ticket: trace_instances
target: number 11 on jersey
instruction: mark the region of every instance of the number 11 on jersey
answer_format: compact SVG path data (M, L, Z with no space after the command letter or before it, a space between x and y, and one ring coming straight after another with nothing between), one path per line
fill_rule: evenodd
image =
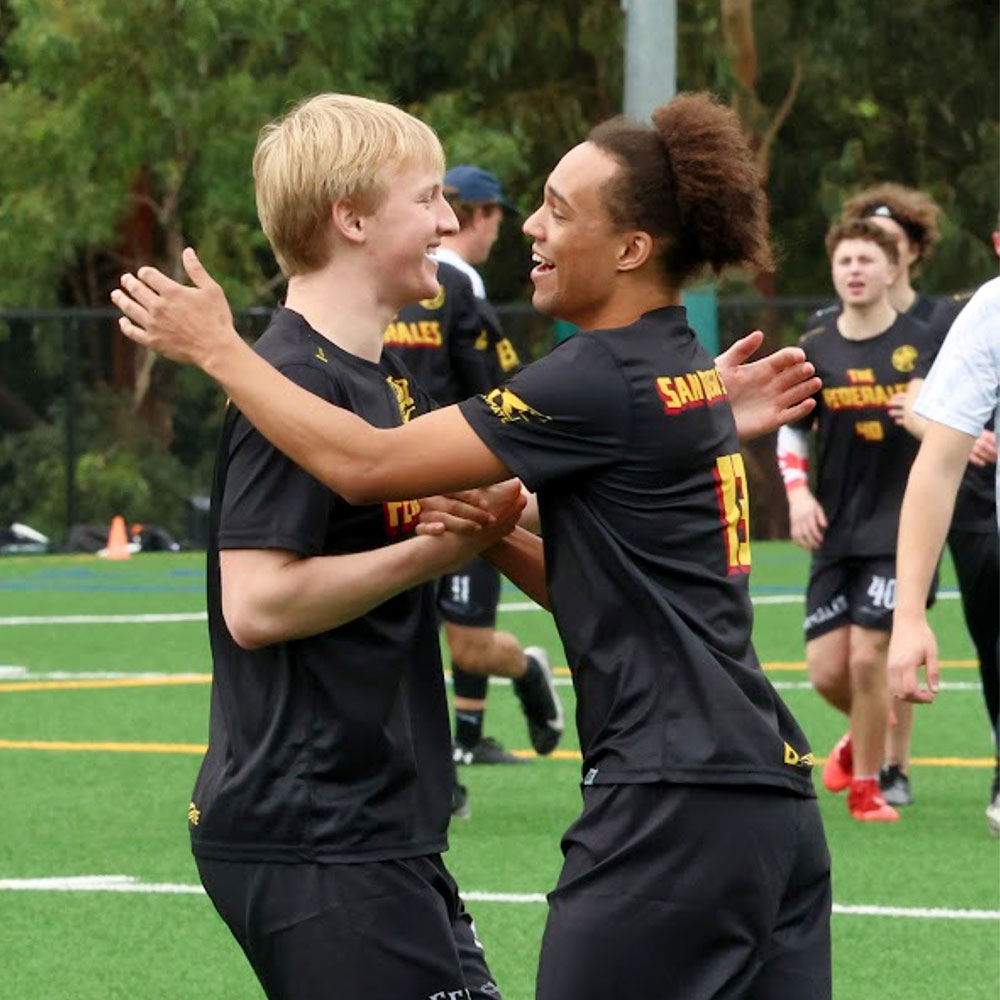
M749 573L751 562L749 522L749 503L744 462L739 452L718 457L713 472L716 483L716 493L718 501L729 574Z

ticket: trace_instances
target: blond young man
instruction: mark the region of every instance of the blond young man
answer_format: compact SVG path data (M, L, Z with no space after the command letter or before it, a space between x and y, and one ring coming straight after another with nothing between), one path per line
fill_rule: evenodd
M916 445L889 410L893 397L903 389L926 338L925 328L895 311L887 295L899 267L896 241L869 220L855 220L834 225L827 237L833 283L843 306L834 326L808 333L800 343L825 384L813 415L798 425L779 430L778 456L787 490L792 540L813 553L805 621L806 653L811 679L819 694L850 719L848 733L833 749L822 776L829 791L849 790L848 809L860 821L896 821L900 814L885 801L878 782L890 709L885 660L895 596L895 540L899 506ZM816 431L818 456L815 495L809 485L809 431Z
M384 997L493 997L499 995L454 882L442 861L450 808L450 743L431 582L496 541L517 515L516 483L500 499L500 522L473 534L416 534L420 504L411 498L353 506L270 445L233 405L226 416L216 465L208 565L213 681L209 743L188 813L193 850L204 886L271 998ZM307 100L262 131L253 162L259 218L287 280L289 293L254 350L297 385L382 427L395 427L434 407L401 365L382 357L383 330L400 305L436 292L436 263L427 255L456 224L441 191L442 153L433 131L396 108L361 98L329 94Z

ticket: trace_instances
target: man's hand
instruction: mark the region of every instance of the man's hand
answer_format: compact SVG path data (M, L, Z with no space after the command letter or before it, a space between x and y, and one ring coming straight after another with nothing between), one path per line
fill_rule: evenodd
M980 467L997 463L997 456L996 436L994 431L983 430L973 445L969 460L969 464Z
M889 417L898 425L904 425L906 421L907 411L907 394L904 392L894 394L891 398L888 405L887 410Z
M513 480L492 487L463 491L447 495L439 495L421 499L421 507L417 534L438 535L450 531L460 535L475 535L485 527L493 525L513 499L510 482L516 482L520 485L519 480Z
M135 275L127 273L120 278L121 288L111 292L111 300L124 314L118 323L122 333L137 343L175 361L195 364L205 370L213 353L225 351L239 336L234 327L230 308L221 288L202 266L193 249L185 248L182 257L183 265L194 286L181 285L153 267L143 266Z
M917 703L931 703L938 692L939 674L938 647L933 633L924 616L919 620L894 621L888 653L888 669L890 689L895 698ZM919 681L919 670L920 666L925 666L926 684L922 686Z
M806 486L800 486L790 490L787 495L789 504L790 535L794 543L808 550L816 549L821 545L827 525L825 513L821 505Z
M754 331L736 342L715 360L727 389L740 440L747 441L775 430L782 425L796 421L809 414L815 406L814 396L821 388L821 380L814 375L814 366L805 359L805 353L798 347L783 348L757 361L747 363L747 359L762 345L764 337L762 331Z
M490 516L490 523L470 530L467 525L460 530L442 530L442 522L435 525L418 525L418 533L439 536L434 540L443 546L450 546L449 565L442 569L443 573L459 569L484 550L496 544L513 530L526 504L526 496L522 490L520 480L512 479L483 489L469 492L481 494L486 503L486 510ZM456 517L454 507L443 516L450 520Z

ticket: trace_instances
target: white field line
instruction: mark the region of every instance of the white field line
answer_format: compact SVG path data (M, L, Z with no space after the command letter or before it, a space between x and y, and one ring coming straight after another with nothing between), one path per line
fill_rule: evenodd
M107 624L153 624L183 622L203 622L208 618L205 612L171 613L124 615L84 615L0 617L0 626ZM803 604L805 595L780 594L752 597L752 603L756 605L772 605ZM502 602L497 609L501 612L534 612L544 610L533 601ZM960 596L957 590L947 590L938 592L938 600L955 600Z
M156 894L179 894L200 895L205 891L199 884L147 883L134 877L123 875L86 876L22 879L0 879L0 891L21 891L106 892ZM947 909L943 908L911 908L868 905L845 905L834 903L833 914L925 919L982 920L1000 920L1000 910ZM545 904L546 896L542 893L503 893L483 891L470 891L462 894L464 901L510 904Z

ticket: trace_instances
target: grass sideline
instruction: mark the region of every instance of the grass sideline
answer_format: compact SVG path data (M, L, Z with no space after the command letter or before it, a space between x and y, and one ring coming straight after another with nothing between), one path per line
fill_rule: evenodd
M210 1000L262 997L245 961L197 885L184 816L207 731L209 658L204 621L203 555L142 555L118 564L85 557L14 557L0 560L0 896L3 948L0 1000L151 1000L188 995ZM820 793L834 865L834 955L836 1000L939 998L996 1000L1000 978L1000 853L984 822L991 744L958 601L943 598L932 613L948 668L938 704L918 711L914 742L914 805L895 826L862 826L849 820L842 798ZM546 906L537 899L554 884L559 867L558 837L579 809L577 743L571 732L555 758L520 767L463 769L471 793L472 819L454 824L447 860L467 895L505 1000L529 1000ZM755 640L760 655L821 757L840 734L842 721L808 688L801 662L801 595L808 567L805 555L786 543L757 543L754 548L754 594L768 603L757 604ZM514 749L528 744L510 686L492 686L486 729ZM505 610L499 621L527 642L550 646L556 664L565 664L551 619L545 612ZM61 623L70 616L176 616L175 620ZM71 882L92 876L126 876L136 881ZM954 576L946 563L941 588L954 589ZM560 687L572 719L572 689ZM509 590L504 600L523 606L521 595ZM25 880L59 880L29 889Z

